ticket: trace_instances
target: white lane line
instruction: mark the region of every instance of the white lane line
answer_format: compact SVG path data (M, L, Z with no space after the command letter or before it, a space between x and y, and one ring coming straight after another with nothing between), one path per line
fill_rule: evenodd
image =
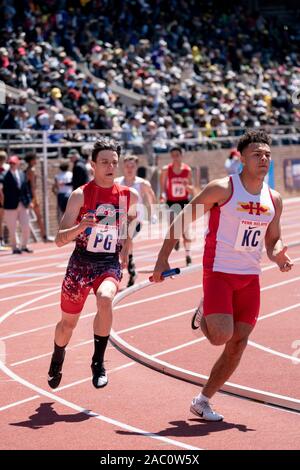
M61 258L63 254L70 256L72 252L72 248L71 251L69 246L67 250L63 248L59 249L64 251L59 253L57 253L58 247L54 247L50 250L43 250L46 251L51 251L56 254L36 257L35 255L38 251L31 255L24 255L24 259L22 256L22 259L13 257L15 258L11 262L7 263L1 262L1 264L0 268L8 267L14 265L20 265L27 264L31 262Z
M18 315L27 312L37 311L42 309L54 306L60 305L60 301L55 301L57 302L54 302L46 304L39 306L33 307L26 309L18 311L15 315Z
M30 397L29 397L25 399L15 402L9 404L4 406L0 407L0 411L2 411L6 410L10 408L14 408L14 407L28 402L36 399L40 397L40 395L35 395Z
M194 311L194 309L190 309L178 313L166 316L156 320L151 321L137 325L118 331L119 334L132 331L165 321L185 315L190 313ZM53 351L45 353L15 362L9 365L13 367L22 364L37 360L41 358L46 357L51 355ZM93 340L86 340L86 341L78 343L67 348L69 350L88 344L93 342ZM81 317L86 318L94 315L96 313L94 312ZM49 328L50 326L54 327L56 325L54 324L41 327L39 329ZM18 335L17 333L9 336L12 337ZM6 337L2 337L0 340L8 339ZM26 332L30 332L33 330L29 330Z
M53 263L41 264L32 266L16 270L8 271L6 271L2 273L0 273L0 278L4 277L7 275L12 274L23 273L34 270L39 269L46 267L53 267L57 266L58 261L57 261ZM34 261L33 259L32 261Z
M296 277L283 281L261 288L261 292L264 291L274 288L286 285L297 281L300 280L300 276L299 276L297 277Z
M27 296L31 296L36 294L45 292L49 292L49 290L54 290L56 294L57 290L57 285L55 285L55 286L33 291L23 293L11 296L5 297L0 299L0 302L3 302L8 300L12 300L23 297Z
M113 419L105 416L85 409L75 404L32 384L16 374L11 370L0 360L0 367L3 372L11 378L39 394L54 400L70 408L88 415L94 418L107 423L141 435L153 439L157 440L182 448L190 450L203 450L197 447L188 445L188 444L161 436L155 434ZM0 323L1 323L20 308L22 308L36 301L46 298L49 294L46 294L36 299L32 299L12 309L0 317Z
M281 309L258 317L258 321L272 317L277 315L291 310L296 308L300 307L300 303L298 303Z
M3 285L3 283L0 287L1 290L11 287L32 283L35 281L39 281L45 279L54 278L52 277L57 277L64 274L64 271L60 271L49 275L49 274L42 276L35 277L31 279L23 280L21 281L8 283Z
M289 360L293 362L294 363L300 363L300 359L294 356L291 356L280 352L271 348L267 347L266 347L255 342L249 340L248 343L250 345L254 347L270 354L278 356Z
M185 443L156 434L114 419L93 411L88 410L76 404L43 389L31 383L14 373L1 362L0 363L0 367L4 373L8 375L16 381L29 388L35 392L59 403L78 412L85 414L98 420L105 422L118 428L121 428L131 432L139 434L139 435L163 442L177 447L189 450L203 450L197 447L189 445Z
M272 312L271 314L264 315L258 319L261 320L267 318L276 314L282 313L291 309L299 306L300 304L296 304L294 305L280 310L276 312ZM89 378L91 377L77 381L71 384L68 384L64 386L57 389L57 391L82 383L91 379ZM187 345L194 344L205 339L205 337L201 338L188 343L185 344ZM157 356L170 352L170 349L169 349L155 354L154 357ZM128 367L131 365L137 364L134 362L130 362L120 367ZM39 396L34 396L25 400L25 401L29 401L34 399L38 397ZM185 347L185 345L180 345L175 347L175 349L179 349L180 348ZM124 332L129 330L127 329L123 330L120 330L119 333ZM7 406L11 407L12 407L17 404L12 404ZM112 369L114 370L118 370L121 368L115 368L117 369ZM88 316L94 315L92 314L88 314ZM7 409L6 405L3 409ZM180 314L175 314L176 317ZM15 402L18 403L22 403L23 401L19 402ZM148 325L151 322L147 322ZM142 328L142 325L138 326ZM137 326L135 326L134 328L135 330ZM290 411L288 412L292 413L294 412ZM170 348L173 350L174 350L174 348ZM182 315L185 313L181 313ZM188 311L185 312L188 313ZM38 300L40 299L35 299Z
M18 314L25 313L25 312L39 310L40 307L33 307L31 308L25 309L18 311L17 315ZM277 267L278 266L273 263L272 264L262 268L262 272L266 271L277 268ZM12 296L4 298L5 299L0 299L0 301L9 300L13 298L21 297L24 295L30 295L30 293L26 293L24 294L20 294L16 296ZM46 305L49 306L53 306L58 305L61 303L59 301ZM153 265L147 265L149 266L144 266L141 268L145 269L149 268L153 268ZM294 263L300 260L300 257L298 257L293 259ZM32 294L38 293L43 291L34 291L36 292L32 292ZM184 258L181 258L176 261L179 261L184 260ZM116 308L123 308L123 306L120 306ZM199 265L199 270L201 269L201 265ZM262 290L264 289L263 287ZM43 307L42 305L41 308Z
M125 329L117 331L118 336L120 334L126 333L149 326L165 321L179 317L193 312L195 308L186 310L154 320L129 327ZM299 303L290 306L270 313L262 316L259 316L258 321L281 314L299 307L300 305ZM13 368L14 366L26 363L45 357L52 355L52 351L41 355L35 356L19 361L10 364ZM68 350L88 344L93 342L93 340L86 340L86 341L78 343L75 345L68 347ZM13 334L7 337L0 338L0 340L6 339L23 334L32 332L32 329L27 331ZM95 315L96 312L93 312L82 316L81 318L87 318ZM42 329L55 326L55 324L41 327L38 329ZM178 348L178 346L175 347Z

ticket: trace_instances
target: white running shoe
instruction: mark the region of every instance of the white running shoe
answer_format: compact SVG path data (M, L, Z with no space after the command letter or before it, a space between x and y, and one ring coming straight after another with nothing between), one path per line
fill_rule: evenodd
M201 324L201 320L203 316L203 296L200 301L199 305L195 311L192 318L191 322L191 326L193 330L195 330L199 329Z
M196 398L194 398L191 404L190 411L197 416L198 416L207 421L215 421L213 422L221 421L223 420L224 416L214 411L211 407L209 403L209 402L204 401L200 401Z

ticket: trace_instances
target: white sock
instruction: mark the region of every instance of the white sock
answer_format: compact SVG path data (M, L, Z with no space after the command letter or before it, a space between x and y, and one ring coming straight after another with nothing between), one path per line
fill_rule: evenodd
M201 393L197 396L197 400L200 401L205 402L209 402L209 398L204 395Z

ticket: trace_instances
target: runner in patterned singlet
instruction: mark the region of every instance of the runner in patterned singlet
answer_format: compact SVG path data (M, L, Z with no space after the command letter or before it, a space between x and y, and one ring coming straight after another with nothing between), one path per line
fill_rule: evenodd
M106 385L108 381L103 362L112 322L112 303L122 276L122 268L127 266L129 252L131 248L131 240L127 235L127 226L131 219L135 218L135 207L138 198L134 190L114 183L120 154L120 146L112 140L100 139L95 144L92 151L92 166L95 173L95 178L87 184L78 188L71 194L55 240L58 247L63 246L76 239L75 248L70 258L61 291L61 302L62 318L56 327L54 343L54 350L48 375L48 383L51 388L57 388L61 380L62 375L61 371L66 348L84 305L89 291L93 289L97 302L97 313L94 319L94 345L95 349L91 365L93 377L92 382L97 389Z

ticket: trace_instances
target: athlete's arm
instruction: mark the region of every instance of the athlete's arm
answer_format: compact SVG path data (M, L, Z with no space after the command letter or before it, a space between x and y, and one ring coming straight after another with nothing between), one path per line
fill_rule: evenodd
M178 215L170 226L159 254L153 274L154 281L158 282L162 279L160 277L162 272L169 269L168 259L173 248L183 232L184 232L184 226L193 222L202 216L207 212L215 205L219 205L228 200L231 195L232 190L229 177L211 181L200 193L194 197L190 203L186 205L183 211Z
M149 206L156 203L156 197L149 181L145 180L144 181L142 184L143 197L145 197Z
M281 230L280 219L282 212L282 200L280 194L276 191L272 190L272 195L274 203L275 209L275 215L272 221L269 225L265 237L265 243L267 254L270 260L276 263L282 272L288 271L292 268L293 264L291 260L287 254L286 255L287 248L284 244L281 238Z
M187 182L186 188L187 192L193 196L195 196L193 182L192 176L192 172L190 169L188 179L188 184Z
M163 201L163 203L166 199L166 191L167 173L167 166L166 166L162 168L160 176L160 201Z
M88 227L92 227L96 225L96 221L94 217L88 214L84 215L80 223L76 223L78 215L83 204L84 199L83 197L83 193L81 188L77 188L71 195L68 201L67 205L66 210L61 221L59 229L55 239L55 242L58 247L64 246L72 241L82 232Z
M141 186L143 199L149 211L149 216L148 214L149 219L155 223L157 219L155 212L156 197L149 181L145 180L144 180Z

